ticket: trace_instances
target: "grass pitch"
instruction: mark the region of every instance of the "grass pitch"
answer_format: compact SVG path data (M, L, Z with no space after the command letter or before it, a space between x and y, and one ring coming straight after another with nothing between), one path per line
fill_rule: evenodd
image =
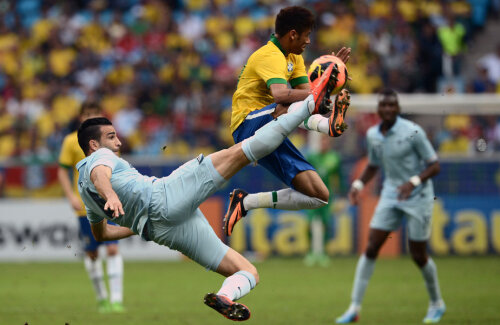
M90 324L94 325L181 324L230 324L232 323L202 303L204 293L217 291L223 280L221 276L205 270L193 262L129 262L125 261L125 305L128 311L123 314L98 314L92 289L82 263L58 263L0 264L0 324L13 325L57 325ZM349 303L350 292L357 258L333 258L331 265L327 268L304 266L301 259L271 259L257 264L262 282L248 295L240 300L251 309L252 316L245 324L273 325L284 324L334 324L334 319L343 312ZM500 260L497 256L468 258L460 257L435 258L438 269L443 296L447 304L447 312L440 324L500 324ZM408 257L398 259L382 259L378 261L372 279L366 293L360 324L420 324L425 314L428 301L426 290L420 273Z

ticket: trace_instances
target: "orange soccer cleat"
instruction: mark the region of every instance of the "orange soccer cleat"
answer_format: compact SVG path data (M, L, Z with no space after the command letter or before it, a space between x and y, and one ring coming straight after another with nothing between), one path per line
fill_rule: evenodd
M349 127L344 121L345 116L346 112L349 107L350 103L350 95L348 89L342 89L335 99L333 112L331 114L329 118L329 136L333 137L337 137L343 134L343 132Z
M224 218L224 231L227 236L231 236L233 229L235 225L242 217L246 216L247 212L243 206L243 199L249 194L243 190L239 189L234 189L230 196L230 201L228 210Z
M208 306L212 308L227 318L234 321L242 321L246 320L250 318L250 311L245 305L235 302L224 296L211 293L207 293L204 298L204 303Z

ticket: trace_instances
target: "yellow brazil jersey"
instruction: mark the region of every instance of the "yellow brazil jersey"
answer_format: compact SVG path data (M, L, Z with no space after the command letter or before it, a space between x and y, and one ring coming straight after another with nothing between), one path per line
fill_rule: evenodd
M289 82L292 87L308 82L304 61L302 55L291 54L285 55L276 37L273 35L268 43L256 51L252 54L243 68L238 81L237 89L233 96L232 101L231 134L235 131L249 113L273 103L274 99L269 89L270 85L278 83L285 84Z
M84 154L78 143L77 132L75 131L65 137L63 143L60 154L59 159L59 165L66 168L72 168L73 172L73 190L79 198L78 187L77 189L78 172L76 168L76 164L81 160L85 158ZM86 212L85 208L76 212L80 216L85 216ZM80 197L80 199L81 203L84 208L84 204Z

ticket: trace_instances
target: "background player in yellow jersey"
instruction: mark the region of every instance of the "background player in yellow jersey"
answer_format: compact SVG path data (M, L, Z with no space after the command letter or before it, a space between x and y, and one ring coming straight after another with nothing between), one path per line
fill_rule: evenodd
M310 87L302 53L310 42L310 35L315 23L315 18L308 9L296 6L281 9L276 18L275 31L268 43L252 54L243 68L238 81L237 89L233 96L232 103L231 131L236 144L251 136L264 125L286 112L289 104L303 100L310 94ZM235 189L231 194L231 201L225 217L225 234L230 236L235 223L251 209L258 208L273 208L290 210L315 209L328 204L329 190L313 167L287 138L274 152L259 160L258 163L283 181L289 188L271 192L250 194L240 189ZM329 125L336 126L343 122L343 114L332 114L330 118L316 114L305 120L301 127L338 137L343 131ZM345 112L349 104L349 93L344 89L335 99L335 104L340 112ZM343 61L347 62L351 49L342 48L336 55Z
M93 285L98 303L98 310L101 312L124 312L123 302L123 259L119 253L117 241L97 242L92 235L90 225L86 217L86 211L77 189L78 172L75 167L78 162L86 157L78 144L77 132L75 131L65 137L61 150L59 160L58 177L66 197L70 201L71 205L78 217L80 228L80 235L83 242L85 252L84 263L86 270ZM102 116L101 108L97 103L89 102L82 105L79 118L81 123L87 119ZM109 297L105 283L102 261L98 255L98 249L101 244L106 245L107 253L107 272L109 283L110 293ZM68 173L73 172L73 185Z

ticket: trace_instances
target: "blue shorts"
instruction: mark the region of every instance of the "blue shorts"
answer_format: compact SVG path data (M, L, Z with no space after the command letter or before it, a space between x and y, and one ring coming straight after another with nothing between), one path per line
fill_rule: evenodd
M308 170L316 170L292 143L287 137L280 146L273 152L258 161L259 165L264 167L288 186L293 188L292 181L298 173ZM246 118L232 134L236 144L254 135L256 131L269 122L273 120L272 114L277 104L275 103L249 113Z
M90 224L88 220L85 216L78 217L80 226L80 238L83 244L85 252L90 252L97 251L100 245L106 245L117 244L119 241L110 241L100 242L96 241L91 231ZM116 225L115 223L108 221L109 224Z

